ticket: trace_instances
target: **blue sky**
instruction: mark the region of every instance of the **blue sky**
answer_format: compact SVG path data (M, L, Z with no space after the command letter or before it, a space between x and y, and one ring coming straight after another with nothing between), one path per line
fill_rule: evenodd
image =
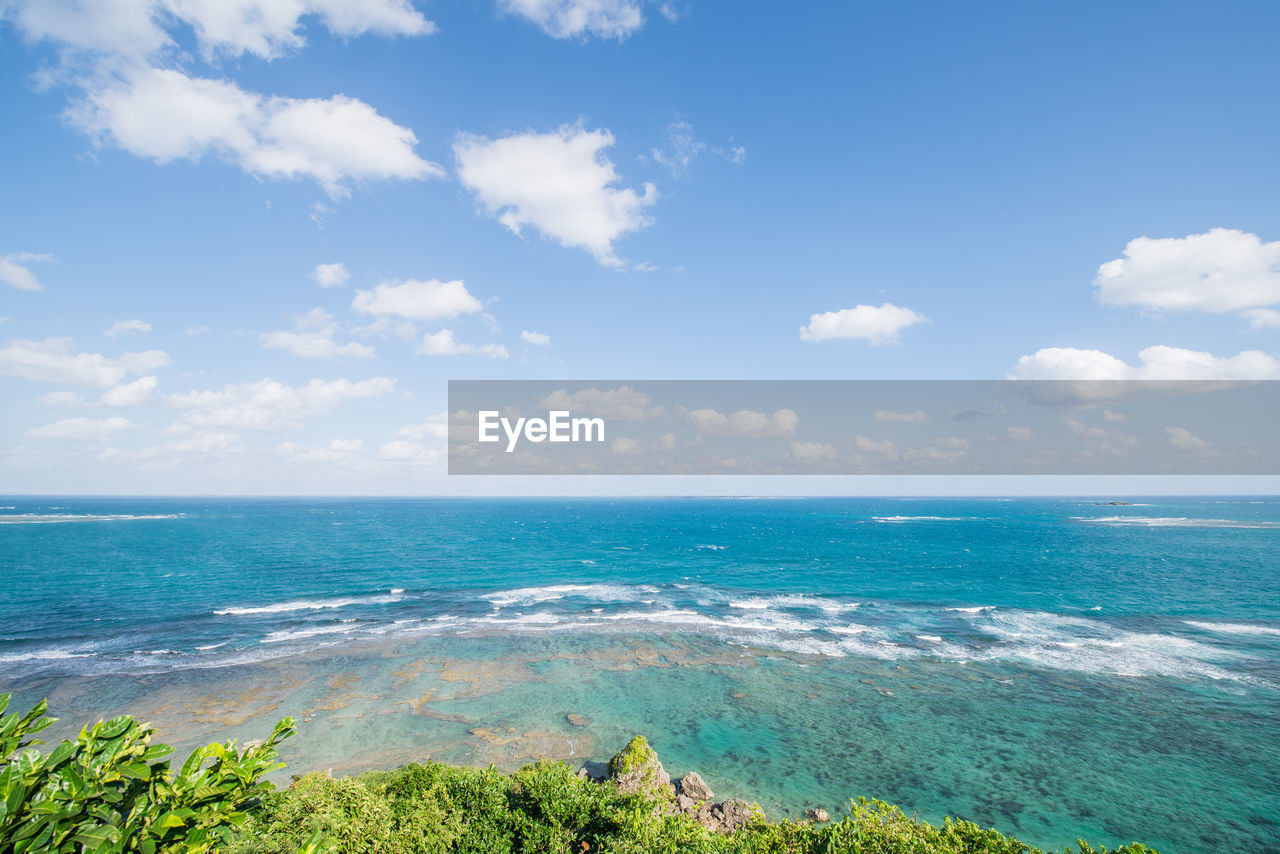
M803 4L619 0L478 0L474 2L121 0L94 4L0 0L0 95L7 131L0 135L0 390L8 404L0 431L0 492L433 493L455 491L592 491L582 484L459 483L444 477L438 424L448 379L1185 377L1280 378L1280 187L1275 3ZM798 491L863 491L874 483L795 481Z

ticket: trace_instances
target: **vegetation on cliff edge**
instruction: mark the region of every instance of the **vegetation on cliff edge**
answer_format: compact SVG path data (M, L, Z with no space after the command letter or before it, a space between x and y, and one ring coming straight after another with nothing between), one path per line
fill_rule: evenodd
M533 852L645 854L652 852L717 854L1038 854L1032 846L969 822L946 819L940 827L917 819L882 801L850 801L848 814L831 824L766 820L757 813L744 828L728 834L710 830L655 795L623 793L616 784L580 777L564 762L537 762L513 773L429 763L338 779L320 773L301 776L286 790L277 790L261 778L278 767L276 746L293 733L292 720L281 721L262 745L239 747L233 741L197 749L176 772L169 763L170 746L151 744L152 729L127 716L85 727L75 741L64 741L46 755L33 749L34 735L52 723L42 703L26 714L0 717L0 854L37 854L225 852L231 854L529 854ZM1111 854L1156 854L1136 842L1114 850ZM1069 853L1106 854L1082 841ZM9 695L0 695L0 715L7 709ZM626 755L610 764L627 765Z

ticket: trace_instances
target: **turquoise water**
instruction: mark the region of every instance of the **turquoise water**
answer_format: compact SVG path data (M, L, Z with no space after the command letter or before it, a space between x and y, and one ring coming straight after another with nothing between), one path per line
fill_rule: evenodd
M87 719L129 711L153 721L176 744L258 735L285 713L303 721L284 754L292 770L352 771L424 758L514 767L540 755L602 763L635 731L647 734L673 773L696 768L720 795L747 796L776 816L822 805L835 812L852 794L884 798L936 821L945 813L974 819L1048 848L1082 836L1111 845L1140 838L1168 852L1280 850L1280 499L1131 499L1131 506L1103 506L1087 500L650 499L616 500L269 500L0 498L0 566L9 582L0 605L0 686L27 703L48 695L65 736ZM589 726L571 726L568 713L586 715Z

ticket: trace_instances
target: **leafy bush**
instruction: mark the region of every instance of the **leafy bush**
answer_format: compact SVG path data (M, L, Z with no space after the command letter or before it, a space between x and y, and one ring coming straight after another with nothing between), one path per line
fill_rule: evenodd
M197 749L175 773L165 758L174 751L168 745L151 745L152 729L126 716L93 725L45 756L30 747L42 743L33 737L52 723L42 702L23 716L13 713L0 719L0 854L124 854L209 854L448 854L948 854L1040 854L1034 847L973 823L948 819L936 827L881 801L854 800L842 820L828 824L756 819L735 834L716 834L653 794L625 794L616 786L578 778L564 762L536 762L512 774L431 763L340 779L317 773L299 777L288 791L276 791L262 776L280 768L276 746L294 733L292 719L282 720L263 744L240 749L233 741ZM1157 854L1137 843L1117 849L1111 854ZM1109 854L1080 841L1077 854ZM8 709L9 695L0 693L0 716Z
M57 720L46 716L47 704L43 701L22 716L14 712L0 719L0 854L26 854L136 852L143 854L216 851L228 831L246 821L246 810L274 788L261 778L284 765L277 762L277 744L294 733L292 718L279 722L268 739L259 746L240 748L232 741L196 749L175 773L166 758L174 749L164 744L151 744L153 729L126 715L85 727L74 741L64 740L46 756L31 747L44 743L33 737ZM0 694L0 716L8 709L10 694ZM305 842L294 845L295 850L306 850Z
M710 831L686 815L664 810L659 802L640 795L623 795L616 787L578 778L564 762L539 762L508 775L489 769L458 768L435 763L409 765L399 769L337 780L317 773L299 778L292 789L270 797L233 836L228 850L237 854L291 854L321 831L327 838L318 848L338 854L527 854L551 852L562 854L839 854L1040 854L1033 846L969 822L948 819L939 827L917 819L882 801L851 801L848 815L832 824L758 820L730 836ZM1112 854L1157 854L1141 844L1116 848ZM1108 854L1080 841L1078 854Z

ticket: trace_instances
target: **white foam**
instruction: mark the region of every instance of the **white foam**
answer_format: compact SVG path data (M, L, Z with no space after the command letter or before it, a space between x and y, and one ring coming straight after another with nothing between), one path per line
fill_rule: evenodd
M283 630L269 633L259 643L266 644L280 643L288 641L301 640L327 634L349 634L354 630L354 626L346 624L317 626L289 631Z
M266 614L286 613L295 611L333 609L365 604L387 604L401 601L401 596L393 594L329 599L309 599L293 600L258 606L238 606L216 610L212 613L221 616L244 616Z
M1185 624L1211 632L1238 635L1280 636L1280 628L1253 624L1203 622L1199 621L1185 620Z
M13 515L0 515L0 524L39 524L85 522L102 522L144 520L172 519L181 518L183 514L162 514L140 515L114 514L93 515L87 514L15 514Z
M1280 527L1280 522L1266 520L1246 521L1223 519L1209 519L1185 517L1152 517L1130 516L1086 517L1071 517L1077 521L1093 524L1113 526L1162 527L1190 527L1259 529Z

